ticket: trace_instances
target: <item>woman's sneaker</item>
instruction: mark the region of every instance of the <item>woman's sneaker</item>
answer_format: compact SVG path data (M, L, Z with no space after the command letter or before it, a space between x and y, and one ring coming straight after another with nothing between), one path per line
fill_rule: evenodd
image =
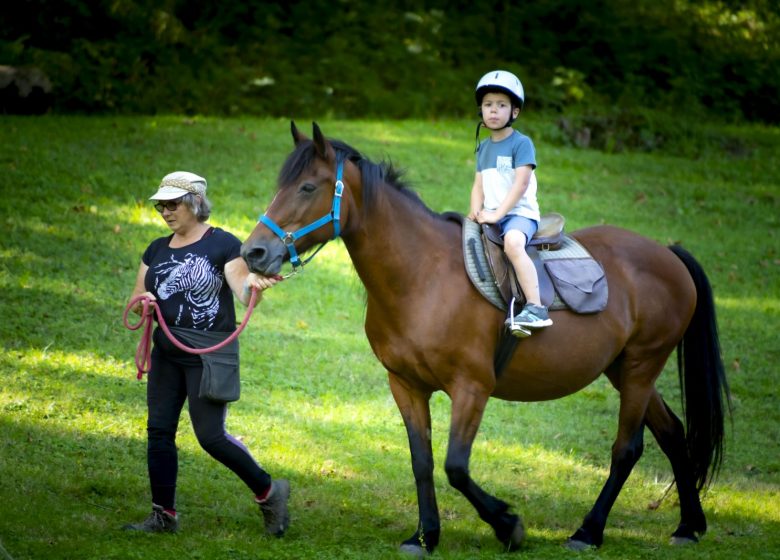
M549 326L553 324L552 320L549 317L547 308L543 306L539 306L532 304L526 304L521 312L512 319L507 319L507 327L513 324L526 329L537 329Z
M178 515L167 512L159 505L153 504L153 509L149 516L141 523L124 525L123 529L130 531L139 531L153 533L175 533L178 528Z
M273 480L271 489L267 498L263 501L258 503L264 518L264 524L266 532L277 537L282 537L289 526L290 520L287 504L290 494L290 486L288 480Z

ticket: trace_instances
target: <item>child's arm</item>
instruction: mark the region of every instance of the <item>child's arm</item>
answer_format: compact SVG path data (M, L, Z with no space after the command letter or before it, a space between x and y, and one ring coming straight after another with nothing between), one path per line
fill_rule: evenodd
M470 202L470 211L467 217L472 220L476 221L482 209L484 201L484 193L482 183L482 177L480 172L476 172L474 182L472 188Z
M482 212L481 222L486 223L496 223L502 219L517 203L525 193L528 186L533 168L530 164L515 169L515 176L513 184L508 193L498 208L494 212L486 211Z

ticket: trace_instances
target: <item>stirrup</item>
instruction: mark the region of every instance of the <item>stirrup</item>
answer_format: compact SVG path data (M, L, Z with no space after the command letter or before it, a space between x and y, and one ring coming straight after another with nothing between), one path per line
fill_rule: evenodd
M510 321L509 329L511 333L515 336L522 338L528 337L532 335L532 332L515 321L515 314L514 309L516 298L513 296L510 302L510 309L509 313L510 317Z

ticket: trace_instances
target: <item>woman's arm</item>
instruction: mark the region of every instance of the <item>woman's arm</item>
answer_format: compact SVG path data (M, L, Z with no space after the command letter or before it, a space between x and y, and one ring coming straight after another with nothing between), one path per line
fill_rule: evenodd
M225 266L225 276L230 287L235 295L244 306L248 305L251 297L251 288L254 287L258 289L258 302L262 297L262 292L267 289L278 283L279 279L271 277L267 277L249 272L247 265L243 258L238 257L228 262Z
M137 274L135 286L129 300L131 300L140 295L144 295L152 301L156 300L155 296L150 292L146 291L145 286L145 276L149 267L141 261ZM132 311L135 313L140 315L143 307L140 301L133 306Z

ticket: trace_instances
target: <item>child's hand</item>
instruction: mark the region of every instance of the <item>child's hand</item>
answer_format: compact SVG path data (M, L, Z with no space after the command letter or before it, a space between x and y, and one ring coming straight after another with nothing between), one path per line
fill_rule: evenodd
M500 218L496 212L487 210L481 210L477 216L477 221L482 224L494 224L498 222Z

